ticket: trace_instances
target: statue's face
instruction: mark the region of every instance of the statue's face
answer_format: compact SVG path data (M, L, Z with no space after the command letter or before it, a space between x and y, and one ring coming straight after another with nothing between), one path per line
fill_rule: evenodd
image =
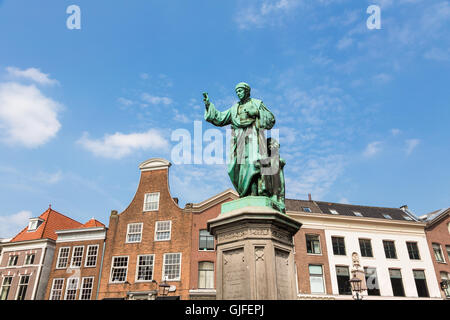
M243 88L240 87L236 89L236 93L239 99L241 100L245 98L246 94L246 90Z

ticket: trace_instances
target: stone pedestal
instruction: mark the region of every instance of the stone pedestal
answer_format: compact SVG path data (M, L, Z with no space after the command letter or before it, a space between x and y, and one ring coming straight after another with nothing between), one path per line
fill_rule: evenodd
M215 237L217 245L216 277L217 300L285 300L296 299L296 279L295 275L293 237L301 226L299 222L276 210L271 206L270 199L263 197L248 197L225 203L222 208L222 213L216 218L208 221L208 229Z

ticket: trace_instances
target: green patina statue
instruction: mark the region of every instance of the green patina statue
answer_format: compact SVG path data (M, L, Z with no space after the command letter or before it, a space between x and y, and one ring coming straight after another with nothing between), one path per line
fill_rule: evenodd
M279 157L279 143L274 139L266 139L264 131L272 129L275 123L275 118L261 100L250 98L251 87L247 84L242 82L234 88L240 101L227 110L222 112L218 111L210 101L207 93L203 93L203 99L206 110L204 116L205 120L217 126L231 125L232 131L230 157L228 168L228 174L236 190L241 198L249 196L264 196L270 198L275 204L279 211L285 212L285 206L284 202L285 192L283 168L286 162Z

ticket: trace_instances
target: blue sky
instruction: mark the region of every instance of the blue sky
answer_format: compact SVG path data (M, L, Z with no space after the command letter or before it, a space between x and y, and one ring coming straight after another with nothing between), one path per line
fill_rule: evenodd
M82 222L94 217L108 225L110 210L124 210L133 197L139 178L138 164L150 158L159 157L171 160L171 150L178 143L170 139L174 129L187 129L193 134L194 120L202 121L203 131L214 127L203 121L202 91L207 91L217 107L223 111L235 101L234 86L242 80L252 86L252 96L261 99L275 115L280 134L281 154L288 162L285 168L287 197L305 199L310 192L315 200L377 206L396 207L406 204L417 216L450 205L449 131L450 113L450 2L443 0L388 0L378 1L324 0L136 1L36 1L2 0L0 8L0 237L10 237L25 226L29 217L40 215L51 204L54 209ZM174 165L170 168L170 185L172 196L179 197L182 207L187 202L198 202L231 187L224 165ZM66 7L74 4L81 8L81 30L68 30ZM366 25L368 6L373 4L381 7L381 29L369 30Z

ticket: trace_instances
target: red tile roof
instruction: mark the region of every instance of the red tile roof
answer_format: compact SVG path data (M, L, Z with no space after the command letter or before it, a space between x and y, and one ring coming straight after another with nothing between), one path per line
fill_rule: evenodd
M93 218L87 222L83 225L83 228L100 227L105 227L105 225L97 220Z
M17 242L31 240L45 239L49 239L56 240L57 236L55 232L56 230L73 229L78 228L83 226L83 224L64 215L50 208L43 213L38 217L43 220L44 220L38 228L34 231L28 231L28 226L20 232L13 238L12 238L11 242Z

